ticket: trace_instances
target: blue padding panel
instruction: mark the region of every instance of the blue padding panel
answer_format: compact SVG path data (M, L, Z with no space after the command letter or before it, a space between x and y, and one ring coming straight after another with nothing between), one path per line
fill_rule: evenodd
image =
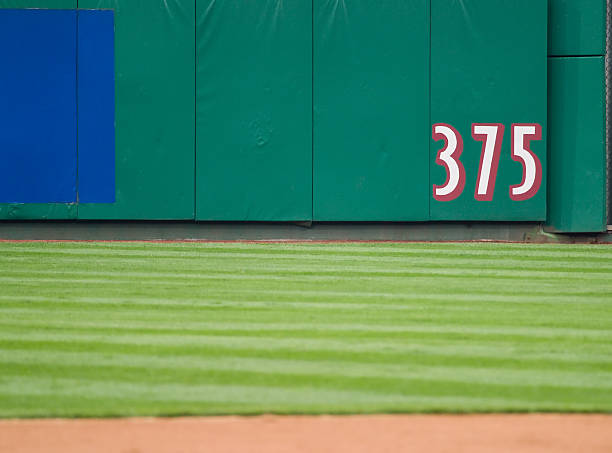
M77 158L76 137L76 11L56 10L0 10L0 203L37 203L60 202L67 203L76 201Z
M115 203L115 134L114 119L115 111L114 80L114 21L113 10L79 10L78 15L78 155L79 203Z

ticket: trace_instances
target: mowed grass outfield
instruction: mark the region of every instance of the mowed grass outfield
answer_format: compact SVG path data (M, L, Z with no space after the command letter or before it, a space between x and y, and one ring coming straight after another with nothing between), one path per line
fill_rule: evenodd
M403 244L91 243L0 243L0 417L114 416L203 414L524 411L612 411L612 246L501 244Z

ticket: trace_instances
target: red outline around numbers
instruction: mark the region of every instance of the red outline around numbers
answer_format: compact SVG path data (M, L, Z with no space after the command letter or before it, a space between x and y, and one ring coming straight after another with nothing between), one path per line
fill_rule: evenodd
M511 131L511 158L515 161L520 162L523 168L523 177L521 183L517 185L511 185L509 190L510 198L515 201L523 201L533 197L539 190L542 182L543 174L541 162L536 154L531 151L530 146L530 142L533 140L542 140L542 126L536 123L513 123ZM534 182L531 188L523 194L516 196L512 194L512 189L520 187L525 183L527 175L527 170L524 159L515 156L515 127L535 127L535 134L524 134L523 149L529 153L533 159L536 167L536 172Z
M462 137L458 131L453 127L444 123L435 123L432 128L432 136L435 141L444 140L444 147L438 151L436 159L436 164L444 167L446 171L447 175L445 183L442 185L433 185L433 197L438 201L451 201L460 196L464 189L466 180L466 176L464 166L459 160L464 146ZM459 180L453 191L446 195L436 195L436 189L442 188L447 186L450 180L450 170L446 162L440 159L441 154L448 149L448 139L446 135L441 133L437 133L436 130L437 126L447 127L454 133L457 140L457 144L456 148L449 156L457 165L459 173Z
M501 123L473 123L471 131L472 138L476 141L480 141L483 143L481 153L477 179L474 194L474 198L479 201L492 201L494 193L496 179L505 129L504 125ZM487 134L476 134L474 128L478 126L482 126L497 127L496 141L494 147L494 152L491 163L487 188L485 195L478 195L478 187L479 189L482 174L482 170L488 136Z

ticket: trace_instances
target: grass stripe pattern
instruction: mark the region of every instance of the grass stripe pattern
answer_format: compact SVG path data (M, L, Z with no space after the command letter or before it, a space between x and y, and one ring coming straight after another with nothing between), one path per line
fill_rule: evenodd
M90 417L156 415L288 413L501 412L612 412L612 246L469 243L446 244L406 243L20 243L0 242L0 417Z

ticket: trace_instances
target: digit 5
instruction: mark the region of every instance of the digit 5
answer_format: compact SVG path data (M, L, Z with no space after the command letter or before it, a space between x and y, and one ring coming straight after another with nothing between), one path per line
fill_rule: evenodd
M542 127L538 124L512 124L512 149L511 156L514 161L522 162L523 170L523 178L520 184L510 186L510 199L517 201L522 201L532 198L539 190L542 180L542 166L538 157L529 148L531 140L542 140Z

